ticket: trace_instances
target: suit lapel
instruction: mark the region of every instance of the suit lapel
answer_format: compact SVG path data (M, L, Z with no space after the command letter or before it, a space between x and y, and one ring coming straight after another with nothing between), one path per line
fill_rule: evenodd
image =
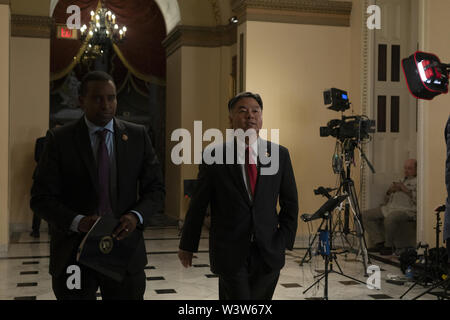
M227 164L226 166L230 172L232 179L240 192L239 192L244 198L248 205L251 205L251 201L249 197L248 192L245 186L244 179L243 181L242 169L241 164L238 164L237 159L237 148L236 143L233 143L234 153L234 160L233 164ZM227 150L225 150L224 155L226 155Z
M264 164L260 161L262 157L267 158L271 156L271 146L270 142L260 139L258 143L258 158L257 160L258 164L257 168L258 176L255 189L254 202L257 197L259 193L261 193L262 188L266 185L268 177L267 175L261 175L261 168L270 167L271 165L270 160L268 163Z
M260 172L260 168L270 167L271 165L270 156L271 158L271 142L260 139L259 143L258 144L258 160L257 158L258 164L258 176ZM262 157L267 159L268 158L269 158L269 162L265 164L264 164L260 161Z
M82 159L87 168L93 185L97 193L99 189L97 175L97 170L90 139L87 126L83 116L79 121L75 134L75 143L78 149Z

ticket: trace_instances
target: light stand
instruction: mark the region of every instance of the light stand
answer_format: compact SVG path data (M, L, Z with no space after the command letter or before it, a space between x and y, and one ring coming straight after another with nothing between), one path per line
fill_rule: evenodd
M308 246L308 248L299 265L302 266L305 262L309 262L312 258L312 248L314 245L316 239L325 221L323 218L322 221L318 229L313 238L310 242ZM317 190L313 190L316 195L320 194L324 196L328 199L329 199L333 198L331 196L325 188L321 187L320 186ZM302 215L302 219L306 222L310 221L308 215ZM308 261L305 261L307 258L308 257Z
M440 276L440 259L439 252L440 248L439 243L439 238L441 222L440 215L441 212L445 211L445 205L439 207L435 210L436 212L436 228L435 226L436 232L436 259L435 263L436 273L434 276ZM450 278L447 274L447 278L443 279L444 280L439 281L422 293L412 299L412 300L416 300L435 289L439 287L444 287L443 297L449 298L448 292L450 285ZM417 283L416 281L400 298L407 294ZM434 273L433 267L431 272Z
M336 252L334 252L333 245L332 215L331 213L334 208L324 213L322 219L323 219L322 224L325 223L325 230L322 230L326 236L325 243L321 242L321 253L324 258L325 268L324 272L311 286L306 289L303 293L304 294L308 291L323 279L325 279L324 295L323 299L328 301L328 277L330 273L336 273L347 278L365 285L366 283L354 278L344 274L337 260ZM333 260L337 267L338 267L339 271L333 270Z
M303 266L304 262L309 262L312 258L312 249L323 225L325 221L323 219L315 234L313 238L309 243L308 248L299 265L299 266ZM320 187L314 190L314 195L321 195L325 197L330 200L333 197L328 193L331 191L338 189L338 188L333 189L329 188ZM340 206L335 209L340 211L337 216L337 220L332 228L334 234L335 233L339 232L342 234L341 230L336 232L335 231L337 227L342 227L342 222L340 214L341 208ZM311 221L310 216L306 214L301 217L305 222ZM351 246L351 245L346 237L344 237L347 243ZM346 204L346 210L348 210L348 204Z
M314 245L316 239L325 221L323 219L318 229L313 238L309 244L309 246L299 265L300 266L304 266L302 265L306 262L309 262L312 258L312 248ZM308 256L308 260L306 261L305 261L307 258Z
M364 235L364 231L359 204L355 189L354 182L351 178L351 165L354 155L354 150L358 144L356 141L351 140L347 140L344 146L344 154L346 166L336 166L340 168L333 168L340 176L340 185L337 192L337 196L340 197L344 194L346 195L344 211L344 225L342 226L342 222L339 215L337 223L333 226L331 224L329 230L332 230L330 237L334 234L337 226L343 227L343 230L338 230L342 236L344 233L344 238L351 248L352 246L346 236L346 235L350 233L348 222L350 216L350 212L352 213L355 227L356 230L354 232L359 242L359 248L357 255L361 254L364 271L364 276L367 277L367 266L371 263L367 251L366 241ZM309 262L312 257L311 250L317 237L317 232L309 245L308 249L299 265L302 266L304 262ZM327 191L332 189L327 190L321 186L319 189L315 190L315 194L322 194L331 200L331 196ZM362 157L368 164L373 173L374 171L373 167L370 163L362 150L360 149ZM308 215L302 215L302 219L306 222L308 221ZM323 220L318 230L320 230L324 222ZM307 261L305 260L309 257Z

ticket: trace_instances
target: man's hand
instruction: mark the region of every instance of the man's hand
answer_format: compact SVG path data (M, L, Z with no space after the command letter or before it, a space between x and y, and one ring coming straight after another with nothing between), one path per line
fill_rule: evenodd
M400 191L401 191L407 194L407 195L411 195L412 194L411 190L406 187L403 183L398 183L399 192Z
M113 238L117 238L117 240L121 240L125 238L131 234L136 228L137 222L138 224L138 219L136 215L132 213L127 213L121 217L119 221L120 223L116 229L114 231L112 235Z
M192 263L193 253L191 252L180 249L179 248L178 256L180 261L185 268L192 266Z
M402 190L400 186L404 184L400 182L393 182L390 188L389 188L387 192L388 196L389 194L397 192Z
M78 231L82 233L87 233L91 228L99 217L98 215L93 215L89 216L86 216L81 219L78 226Z
M400 191L406 193L407 195L411 195L411 190L408 189L404 184L405 183L399 182L393 182L393 183L387 192L388 195L392 193L398 192Z
M387 193L385 194L389 195L395 192L396 192L396 187L395 182L394 182L387 191Z

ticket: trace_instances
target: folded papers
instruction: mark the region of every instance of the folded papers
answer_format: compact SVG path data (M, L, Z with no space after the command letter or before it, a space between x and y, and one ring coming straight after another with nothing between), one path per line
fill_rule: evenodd
M112 233L119 224L119 220L109 216L103 216L98 219L83 239L78 249L77 256L77 262L111 278L119 282L123 280L128 266L135 252L139 239L139 230L134 230L127 238L120 240L112 238Z

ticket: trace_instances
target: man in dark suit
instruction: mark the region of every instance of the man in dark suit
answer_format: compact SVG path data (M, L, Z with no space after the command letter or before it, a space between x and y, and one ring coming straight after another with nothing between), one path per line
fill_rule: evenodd
M32 226L32 231L29 235L35 238L39 238L40 236L40 230L41 220L40 216L35 213L33 213ZM34 157L36 164L38 163L43 150L45 145L45 137L41 137L37 139L36 138L35 146Z
M444 220L443 238L446 245L448 256L448 261L450 264L450 115L446 123L445 132L446 151L445 174L445 182L447 191L446 206Z
M37 165L43 152L46 141L46 137L44 136L45 137L39 137L36 141L35 143L34 158ZM29 235L35 238L39 238L40 236L40 230L41 220L40 216L35 213L33 213L32 226L32 231ZM55 127L58 127L63 125L64 124L58 121L55 125Z
M208 204L211 208L211 221L209 245L211 271L219 275L219 299L249 299L268 300L272 298L281 270L285 262L285 248L292 250L296 235L298 211L298 197L294 174L288 150L281 146L265 141L258 137L262 124L262 101L259 95L247 92L242 93L231 99L228 105L231 125L234 130L240 129L250 133L246 138L239 137L215 148L214 156L219 151L225 158L232 156L233 161L225 161L213 163L205 160L199 167L198 182L190 203L186 216L179 248L179 258L184 267L191 267L193 252L197 251L204 218ZM264 170L275 162L277 170L269 174ZM270 162L263 161L272 155ZM276 212L279 200L280 211Z
M117 105L115 85L111 76L103 72L95 71L84 76L80 90L80 104L86 115L74 122L47 132L45 148L34 175L34 181L31 192L31 208L49 223L52 235L50 245L50 269L53 290L57 299L96 299L96 290L100 287L103 299L143 299L146 283L144 268L147 263L146 251L142 233L151 215L160 210L164 200L164 188L160 165L144 127L115 119ZM136 250L128 266L124 280L120 283L80 264L81 274L81 289L68 289L66 282L71 273L67 273L68 266L77 264L75 259L77 249L83 237L100 216L112 215L121 221L112 234L120 241L134 233L138 233Z

